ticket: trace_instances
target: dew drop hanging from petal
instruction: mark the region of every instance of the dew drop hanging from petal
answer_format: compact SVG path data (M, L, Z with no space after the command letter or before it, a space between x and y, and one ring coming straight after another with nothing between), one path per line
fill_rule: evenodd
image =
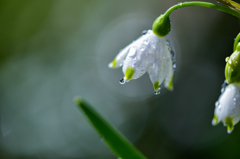
M176 62L171 63L173 64L173 68L175 72L176 66Z
M161 87L158 88L158 89L154 91L155 96L156 95L160 94Z
M121 78L119 81L120 84L125 84L125 82L124 78Z

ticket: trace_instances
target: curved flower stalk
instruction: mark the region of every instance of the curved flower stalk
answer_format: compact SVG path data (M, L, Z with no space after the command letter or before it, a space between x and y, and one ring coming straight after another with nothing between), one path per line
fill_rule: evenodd
M168 90L173 90L173 64L171 52L171 48L169 47L168 43L164 37L157 36L152 30L148 30L147 32L122 50L118 54L112 62L108 66L111 68L118 68L122 66L122 70L125 76L120 80L121 85L133 79L137 79L141 77L145 72L148 72L150 78L153 84L155 94L160 94L160 87L163 82L165 86Z
M215 107L214 116L212 122L213 125L217 125L220 122L222 122L227 128L228 133L231 133L234 127L234 125L238 123L240 119L240 84L230 84L224 89L223 87L222 92L217 102L215 103Z

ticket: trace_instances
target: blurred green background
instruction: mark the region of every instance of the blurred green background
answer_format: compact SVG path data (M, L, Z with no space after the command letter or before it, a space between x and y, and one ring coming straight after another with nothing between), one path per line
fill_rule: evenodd
M147 74L124 85L120 85L118 81L123 75L121 69L111 70L107 66L120 50L141 35L142 30L150 29L155 18L180 1L174 0L125 0L119 1L103 0L0 0L0 158L7 159L27 158L32 159L114 159L115 157L101 140L76 107L72 101L74 96L79 95L87 100L128 138L140 151L150 159L164 158L169 159L216 158L221 159L240 158L240 124L236 125L234 131L229 135L226 128L221 124L215 127L211 125L215 103L220 95L221 85L224 80L225 57L229 56L232 52L234 38L240 31L240 23L236 17L208 8L194 7L182 8L173 12L170 17L172 23L171 42L174 46L177 57L177 66L174 83L174 92L169 92L162 88L161 95L154 96L152 85ZM208 2L216 3L212 0Z

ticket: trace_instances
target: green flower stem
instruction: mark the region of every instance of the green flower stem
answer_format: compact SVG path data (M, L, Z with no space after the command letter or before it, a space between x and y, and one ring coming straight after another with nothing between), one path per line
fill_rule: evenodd
M101 137L118 158L125 159L146 159L146 157L141 154L122 134L105 120L102 116L93 109L86 101L79 97L75 97L75 102L80 109L84 114L85 116Z
M237 17L240 18L240 14L237 12L229 8L219 5L207 2L195 1L191 1L193 2L187 2L179 3L173 6L166 11L164 15L169 16L171 12L179 8L191 6L198 6L210 8L216 9L227 13L232 14L232 15Z
M236 47L240 39L240 33L239 33L236 38L235 38L233 51L237 50L236 49Z

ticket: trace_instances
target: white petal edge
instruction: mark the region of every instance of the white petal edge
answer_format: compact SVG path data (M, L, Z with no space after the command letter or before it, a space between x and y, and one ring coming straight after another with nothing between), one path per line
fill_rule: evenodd
M135 44L140 43L138 42L143 40L141 39L143 39L145 35L140 36L138 39L137 39L131 43L121 50L120 51L116 56L114 60L110 63L108 65L109 68L118 68L122 66L128 54L131 47L137 45Z

